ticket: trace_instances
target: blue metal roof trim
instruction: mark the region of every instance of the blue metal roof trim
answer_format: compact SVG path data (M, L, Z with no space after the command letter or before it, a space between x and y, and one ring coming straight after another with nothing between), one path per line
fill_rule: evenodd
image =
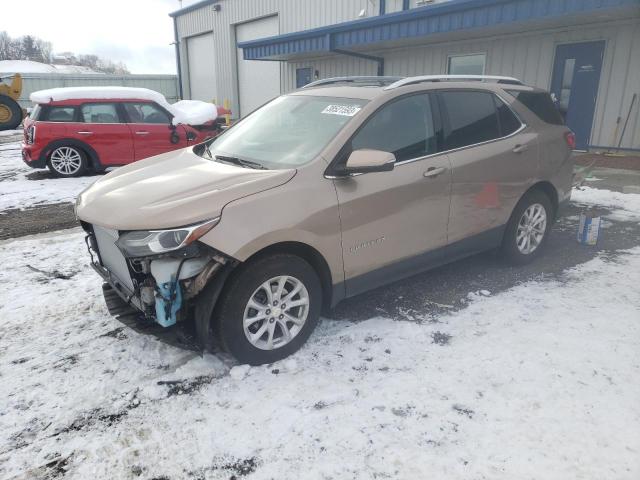
M549 18L627 6L640 5L640 0L451 0L447 2L369 18L356 20L328 26L240 43L245 59L265 59L269 57L279 57L295 54L329 51L335 48L341 49L352 46L413 38L438 33L445 33L465 29L489 27L511 23Z

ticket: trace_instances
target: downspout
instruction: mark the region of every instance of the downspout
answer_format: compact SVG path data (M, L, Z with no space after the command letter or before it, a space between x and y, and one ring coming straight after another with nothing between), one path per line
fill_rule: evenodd
M377 62L378 65L377 70L377 76L384 76L384 58L360 53L356 52L348 51L334 48L330 51L337 53L347 56L351 56L353 57L360 58Z
M410 0L403 0L402 10L409 10L410 6Z
M174 35L175 54L176 58L177 70L178 88L179 98L181 101L183 98L183 87L181 69L180 43L179 39L178 34L177 22L176 17L173 17Z
M381 16L386 14L386 0L378 0L380 1L379 8L379 15Z
M346 50L339 49L334 47L334 42L332 33L327 33L327 42L329 46L329 51L347 56L350 56L364 59L376 62L378 64L377 69L377 76L384 76L384 58Z

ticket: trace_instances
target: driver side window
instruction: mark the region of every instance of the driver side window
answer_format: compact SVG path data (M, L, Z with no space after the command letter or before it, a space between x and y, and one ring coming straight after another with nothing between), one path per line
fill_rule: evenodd
M436 136L430 102L428 94L416 94L393 101L383 107L374 114L353 138L351 142L352 151L360 149L374 149L394 153L397 162L413 159L436 153Z
M136 103L128 102L123 104L129 119L129 123L150 124L168 124L172 122L168 114L157 106L151 103Z

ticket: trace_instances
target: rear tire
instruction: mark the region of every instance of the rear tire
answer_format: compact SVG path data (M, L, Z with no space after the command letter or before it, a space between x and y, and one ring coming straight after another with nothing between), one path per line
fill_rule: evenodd
M214 339L218 345L242 363L257 365L278 361L294 353L305 343L318 323L322 305L322 290L319 277L311 265L298 256L286 254L273 254L242 265L229 278L213 315Z
M501 248L502 255L507 262L516 265L522 265L530 263L541 254L546 244L555 214L550 200L546 194L538 190L533 190L525 195L517 204L506 227Z
M17 102L9 96L0 94L0 131L5 130L12 130L17 128L23 120L23 114L22 110Z
M78 177L86 173L88 165L87 157L84 151L76 146L68 145L62 145L54 148L49 156L48 163L48 168L54 176L64 178Z

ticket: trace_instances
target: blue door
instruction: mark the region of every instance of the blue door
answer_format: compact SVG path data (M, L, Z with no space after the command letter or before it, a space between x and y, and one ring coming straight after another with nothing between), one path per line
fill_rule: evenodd
M586 149L590 142L594 114L605 45L604 41L583 43L567 44L557 46L552 79L551 92L555 95L560 110L568 126L572 129L576 136L576 149Z
M296 88L300 88L310 83L312 78L312 68L297 68L296 71Z

